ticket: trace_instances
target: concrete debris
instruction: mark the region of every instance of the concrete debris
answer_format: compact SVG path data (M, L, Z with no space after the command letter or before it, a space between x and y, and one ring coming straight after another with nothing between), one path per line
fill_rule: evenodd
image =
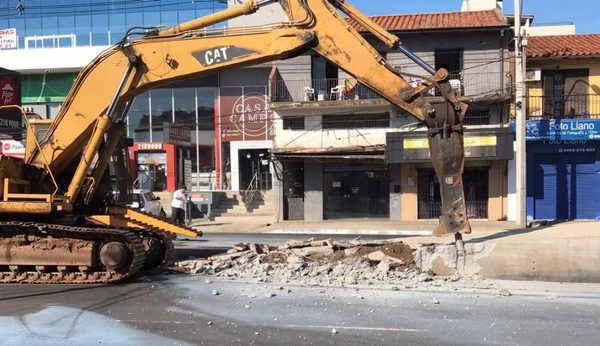
M178 270L194 274L207 275L225 279L242 279L251 281L268 283L331 286L362 285L390 287L394 290L413 288L424 285L441 286L440 282L450 283L466 279L454 270L447 270L448 276L443 276L440 270L434 270L431 265L438 263L433 260L441 257L440 253L450 258L454 253L443 244L438 251L431 246L415 251L399 239L366 241L359 238L349 241L337 241L331 238L322 237L305 240L288 240L285 245L278 247L253 243L237 243L226 253L211 256L207 259L188 260L176 263ZM479 279L476 277L467 277L471 282ZM272 292L269 297L276 296ZM212 282L207 278L206 283Z
M512 294L509 290L505 289L500 289L502 290L499 290L497 295L500 296L504 297L508 297L512 296Z
M220 292L216 290L212 290L212 294L216 296L220 294Z
M338 333L337 329L333 328L331 331L332 334L335 335Z

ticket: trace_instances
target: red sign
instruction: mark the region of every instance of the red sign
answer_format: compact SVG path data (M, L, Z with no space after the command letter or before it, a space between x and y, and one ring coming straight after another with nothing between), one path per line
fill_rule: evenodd
M0 79L0 106L9 105L16 105L20 104L20 91L17 82L14 77L10 76L2 76Z
M269 140L272 138L273 120L274 115L268 104L266 85L257 87L221 87L220 102L220 110L221 140L225 142L234 141L259 140Z

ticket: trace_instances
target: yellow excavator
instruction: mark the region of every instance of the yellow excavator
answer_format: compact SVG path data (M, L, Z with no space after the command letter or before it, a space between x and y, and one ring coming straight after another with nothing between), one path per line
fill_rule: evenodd
M118 44L103 52L79 73L56 119L52 120L30 120L27 125L25 160L8 157L0 157L0 283L103 283L124 280L143 268L167 263L173 256L173 235L198 236L196 231L126 207L126 197L130 191L127 169L127 147L133 144L126 137L125 118L136 95L178 81L265 62L290 58L311 50L353 76L360 83L417 118L427 126L430 152L435 170L440 179L443 210L435 235L454 234L458 244L462 244L461 234L471 232L466 212L462 179L464 157L462 121L467 107L461 103L447 81L448 73L444 68L437 71L405 47L400 40L343 0L249 0L237 6L169 28L131 28ZM402 52L432 75L417 87L413 87L349 24L343 14L357 22L390 48ZM262 7L277 1L290 21L265 26L217 29L208 28L233 18L254 13ZM435 86L446 99L445 107L435 107L422 96Z

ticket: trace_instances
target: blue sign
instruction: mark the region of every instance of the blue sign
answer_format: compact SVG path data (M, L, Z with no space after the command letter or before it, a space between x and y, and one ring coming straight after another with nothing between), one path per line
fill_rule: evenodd
M526 140L550 140L557 141L566 140L570 141L577 140L600 140L600 119L551 119L547 120L528 120L526 127ZM515 122L511 125L515 130Z

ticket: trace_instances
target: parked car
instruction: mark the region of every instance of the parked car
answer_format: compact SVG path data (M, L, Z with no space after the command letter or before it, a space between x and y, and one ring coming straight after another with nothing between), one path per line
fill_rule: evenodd
M161 217L166 218L166 213L163 208L160 198L155 196L150 190L144 189L134 189L132 196L132 203L130 207L135 209L139 209L144 212L157 216Z

